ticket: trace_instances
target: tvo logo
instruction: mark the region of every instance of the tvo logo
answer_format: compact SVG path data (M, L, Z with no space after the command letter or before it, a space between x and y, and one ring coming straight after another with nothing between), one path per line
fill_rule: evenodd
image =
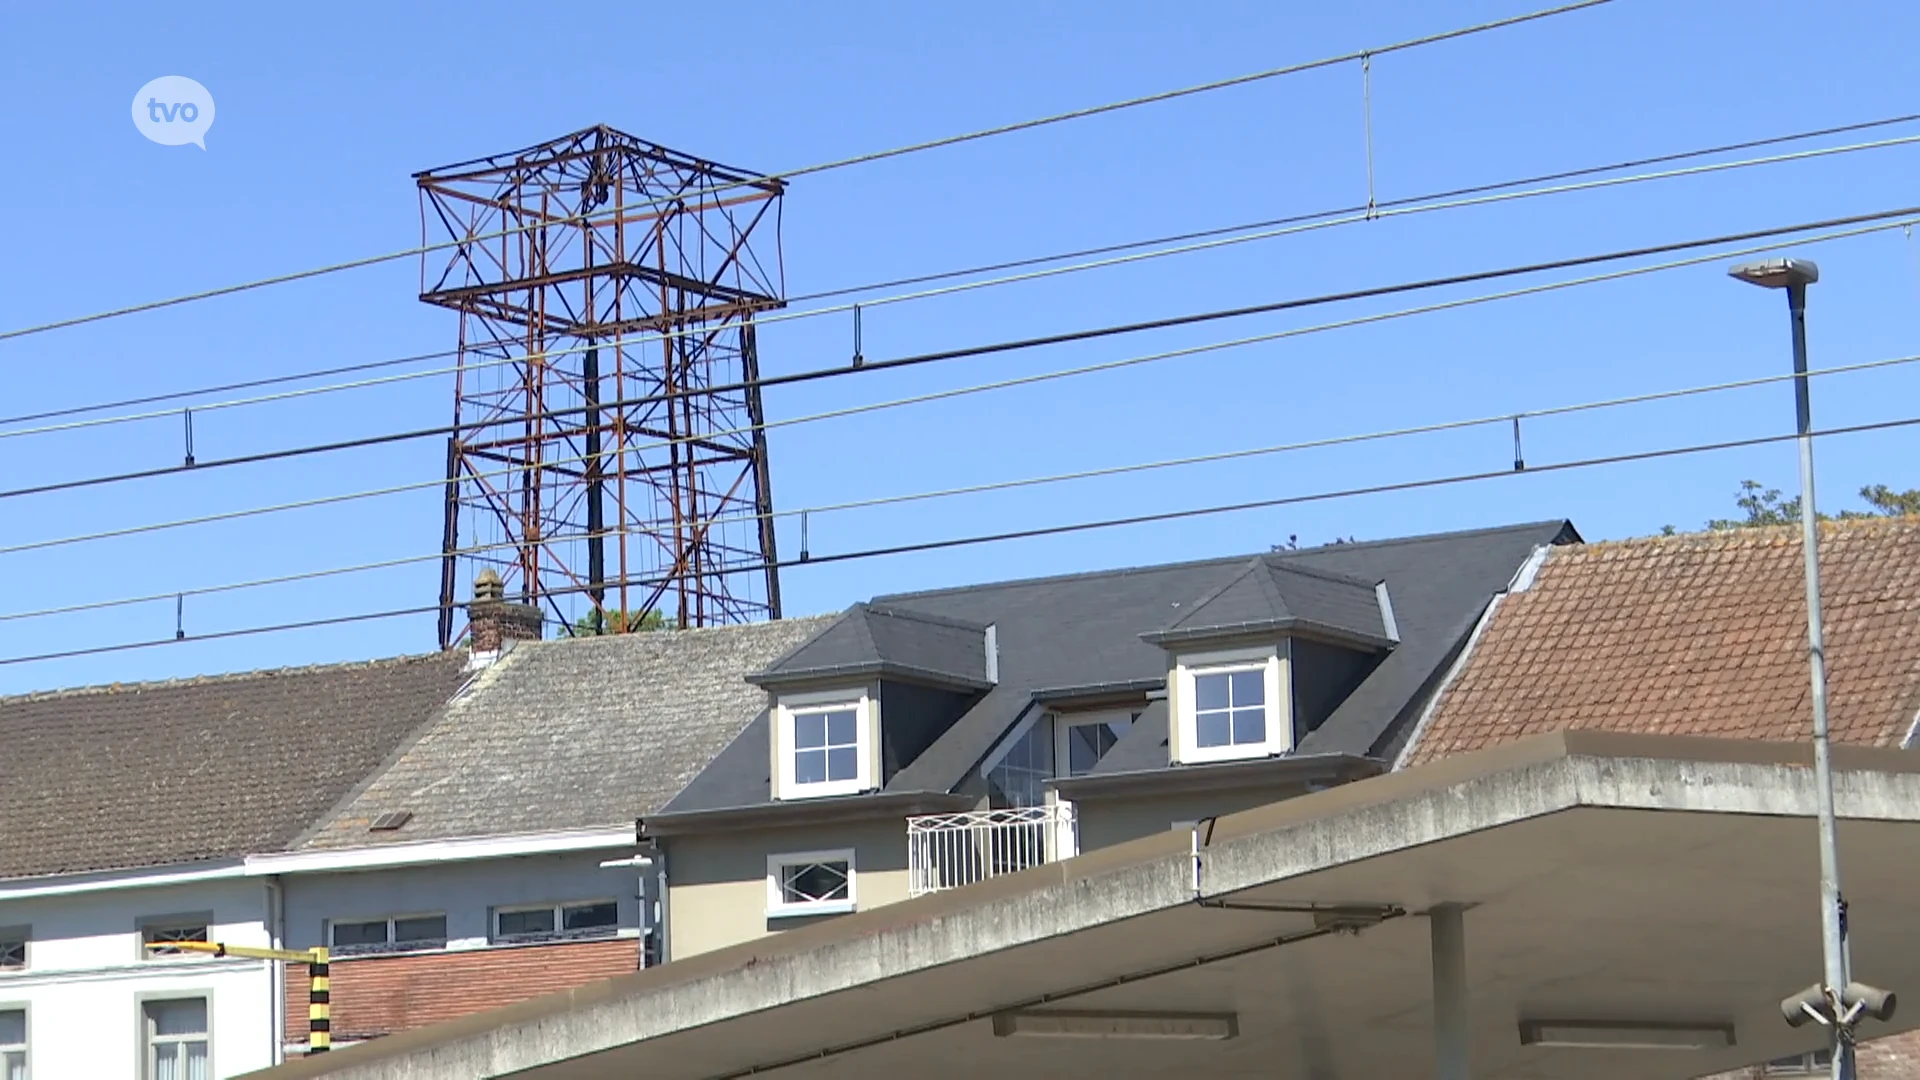
M164 76L146 83L136 94L132 103L132 118L135 125L146 138L158 144L172 146L194 144L205 150L205 135L215 119L215 104L209 92L199 82L184 76Z

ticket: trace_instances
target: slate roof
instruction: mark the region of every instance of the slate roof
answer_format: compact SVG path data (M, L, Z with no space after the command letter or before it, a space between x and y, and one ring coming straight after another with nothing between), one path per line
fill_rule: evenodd
M1483 748L1545 731L1576 728L1802 741L1811 730L1802 554L1797 525L1605 543L1554 550L1527 591L1505 598L1407 756L1410 763ZM1900 746L1920 719L1920 518L1834 522L1822 526L1820 551L1832 737L1837 741L1876 746Z
M446 654L61 691L0 699L0 879L230 858L283 847L352 788L447 700L463 682L464 654Z
M1309 630L1370 644L1391 644L1391 635L1384 619L1374 581L1263 556L1249 560L1238 576L1186 610L1164 628L1142 633L1143 639L1159 644L1239 633L1294 629Z
M830 616L712 628L520 643L480 675L415 737L303 838L301 848L333 848L415 840L629 825L660 807L764 708L765 693L744 679L832 623ZM397 831L368 832L371 821L388 812L412 815Z
M1166 652L1140 636L1178 621L1182 613L1249 573L1250 561L1333 580L1387 581L1402 639L1323 725L1300 743L1300 753L1378 753L1471 631L1492 596L1506 587L1537 546L1578 538L1565 520L1509 527L992 584L879 597L871 605L997 628L1000 682L885 785L888 792L950 792L983 758L1040 690L1165 679ZM770 802L768 724L762 713L663 810L667 814L761 805ZM1142 719L1103 760L1102 769L1167 768L1166 727Z
M771 686L835 676L888 674L983 690L991 685L987 678L985 625L901 608L861 603L842 614L824 631L750 678L760 685Z

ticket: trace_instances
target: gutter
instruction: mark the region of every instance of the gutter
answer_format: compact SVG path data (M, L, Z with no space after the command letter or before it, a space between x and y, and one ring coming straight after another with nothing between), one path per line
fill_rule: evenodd
M252 855L243 860L246 875L308 873L426 865L527 855L557 853L636 846L636 837L631 825L538 833L412 841L336 849L317 849Z
M949 813L975 809L980 801L975 797L930 791L885 792L663 813L640 820L640 840L755 829L793 827L911 816L924 813Z
M1195 764L1057 779L1049 783L1063 798L1074 801L1129 796L1183 794L1268 786L1280 782L1324 782L1330 786L1378 775L1389 770L1386 763L1366 756L1342 753L1285 756L1238 762Z

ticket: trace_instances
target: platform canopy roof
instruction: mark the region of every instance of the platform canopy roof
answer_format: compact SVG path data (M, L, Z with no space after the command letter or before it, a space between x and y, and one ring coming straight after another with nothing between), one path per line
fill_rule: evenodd
M1678 1080L1811 1049L1824 1041L1816 1025L1791 1030L1776 1013L1777 1000L1819 978L1814 789L1805 748L1776 744L1577 732L1548 735L1363 781L974 886L910 901L288 1065L261 1076L457 1080L508 1075L548 1079L909 1076L917 1080L1168 1077L1331 1080L1430 1075L1433 1054L1430 907L1462 903L1474 1077ZM1912 933L1913 897L1920 894L1920 756L1892 750L1837 751L1841 841L1857 979L1920 994L1920 934ZM1526 1021L1696 1028L1704 1048L1581 1048L1523 1044ZM1161 1038L1063 1037L1033 1030L1106 1024ZM1861 1034L1888 1034L1920 1024L1916 1007ZM1172 1039L1168 1033L1218 1034L1229 1017L1232 1038ZM1007 1017L1066 1010L1087 1017Z

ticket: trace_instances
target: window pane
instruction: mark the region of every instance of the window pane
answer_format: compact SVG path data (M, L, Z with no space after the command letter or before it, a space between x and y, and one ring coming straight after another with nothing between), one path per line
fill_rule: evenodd
M1264 705L1264 670L1250 670L1234 672L1230 674L1232 703L1235 708Z
M1120 733L1126 729L1126 723L1116 722L1078 723L1067 730L1068 770L1070 776L1077 776L1089 773L1107 751L1117 743Z
M618 919L617 906L614 902L600 902L591 904L574 905L563 908L563 928L570 931L617 926Z
M827 740L829 744L839 746L851 746L857 742L856 710L846 709L824 714L827 725Z
M815 748L825 746L827 741L826 726L826 715L821 713L801 713L793 715L795 748Z
M442 915L394 919L394 939L396 943L412 943L445 941L446 935L446 917Z
M1232 741L1235 745L1258 743L1265 741L1265 713L1263 709L1237 709L1232 712Z
M1228 675L1216 673L1214 674L1199 674L1194 677L1196 698L1195 709L1200 710L1221 709L1229 706L1228 689Z
M554 911L550 908L521 911L502 911L497 913L498 935L505 936L539 933L551 933L554 929Z
M154 925L143 928L143 941L147 943L182 941L193 941L204 942L209 940L207 927L203 924L186 926L178 925ZM160 950L142 950L151 955L193 955L179 950L158 949Z
M0 1052L0 1078L7 1080L28 1080L28 1074L26 1068L26 1050Z
M173 1036L203 1034L207 1028L207 1005L205 999L197 998L147 1002L146 1006L155 1036Z
M858 774L857 761L858 753L854 747L837 747L827 751L827 780L842 781L855 780Z
M17 1046L26 1043L26 1015L24 1010L0 1010L0 1046Z
M800 750L795 753L794 779L797 784L808 784L824 782L827 778L827 754L826 750Z
M27 944L23 937L0 938L0 969L23 968L26 964L26 952Z
M1224 711L1202 712L1196 715L1196 745L1204 748L1231 745L1231 733L1228 713Z
M162 1044L152 1047L154 1066L154 1080L186 1080L180 1067L180 1046L176 1044Z
M784 903L799 903L841 901L848 899L849 864L843 861L782 866L782 898Z
M331 927L331 943L334 948L344 948L388 943L388 922L383 919L363 922L334 922Z
M210 1080L208 1064L208 1047L204 1041L189 1043L185 1048L186 1054L186 1080Z

